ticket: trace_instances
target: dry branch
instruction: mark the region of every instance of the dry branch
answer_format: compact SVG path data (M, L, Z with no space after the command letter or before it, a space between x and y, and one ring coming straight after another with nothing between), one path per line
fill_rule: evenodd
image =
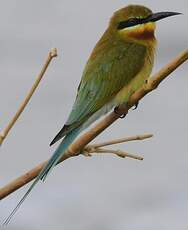
M90 147L88 148L97 148L106 146L111 145L123 143L133 141L143 140L149 138L153 137L153 134L146 134L142 135L138 135L125 138L117 139L109 141L104 142L97 144L90 145L86 148Z
M118 114L126 114L130 108L136 104L147 94L157 88L158 85L177 68L188 59L188 49L179 55L173 60L152 77L149 81L144 84L144 86L134 93L130 98L128 105L123 105L118 108ZM104 130L117 120L120 116L116 113L112 112L109 114L96 125L87 132L79 137L67 150L63 156L59 163L71 157L79 155L85 146L90 142ZM16 179L4 187L0 189L0 199L2 199L10 194L14 191L23 186L32 180L38 175L41 170L45 165L47 161L45 161L25 174Z
M84 148L81 152L84 156L89 157L91 157L93 153L101 154L108 153L113 154L119 157L124 158L131 158L137 160L143 160L143 157L133 154L131 154L121 150L116 150L101 148L107 146L112 145L129 142L132 141L139 141L147 139L153 137L153 134L144 134L142 135L138 135L125 138L117 139L104 142L96 144L90 145L85 146Z
M32 87L26 96L24 100L13 117L3 131L1 132L0 137L0 145L1 145L16 122L23 111L27 105L33 94L38 86L44 75L52 59L57 56L57 51L54 47L53 49L51 49L48 55L47 60L46 60L44 65L36 79L36 80L32 86Z
M101 148L96 148L98 149L94 149L92 150L91 148L91 151L84 150L82 154L84 154L86 156L92 156L92 153L103 154L107 153L108 154L110 153L122 158L131 158L137 160L143 160L144 158L135 154L131 154L121 150L116 150Z

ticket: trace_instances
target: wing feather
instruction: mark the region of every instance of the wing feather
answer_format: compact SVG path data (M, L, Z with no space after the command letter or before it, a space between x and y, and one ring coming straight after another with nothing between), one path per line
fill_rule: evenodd
M89 115L90 116L107 103L138 73L144 64L144 60L146 49L144 46L136 45L132 43L128 43L127 45L123 44L123 46L116 46L112 48L106 54L106 51L102 58L97 55L95 59L90 59L85 68L75 102L66 124L69 125L75 122L77 122L85 118Z
M85 67L82 78L80 84L78 88L77 96L73 106L71 112L65 125L55 137L51 144L53 144L75 128L76 128L83 124L90 117L107 103L111 101L116 94L127 84L132 80L140 70L144 64L146 49L144 46L131 43L120 42L117 44L113 44L105 48L103 43L103 49L99 49L100 52L96 54L97 50L97 46L94 50Z

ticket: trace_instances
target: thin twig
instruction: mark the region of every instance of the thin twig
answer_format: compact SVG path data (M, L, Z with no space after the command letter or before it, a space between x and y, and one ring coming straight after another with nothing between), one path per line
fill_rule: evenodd
M54 47L49 53L44 65L40 73L37 77L36 80L32 86L32 88L30 90L22 103L13 117L3 131L1 132L0 137L0 145L1 145L16 122L23 111L27 105L33 94L38 86L48 67L52 59L57 56L57 51Z
M106 153L107 153L110 154L108 153L114 154L119 157L124 158L129 157L127 158L131 158L137 160L143 160L144 158L135 154L131 154L121 150L116 150L101 148L95 148L93 149L85 149L87 150L83 149L85 150L81 153L85 156L87 156L91 157L93 153L101 154Z
M115 150L100 148L102 147L112 145L129 142L132 141L144 140L149 138L153 137L153 134L144 134L142 135L138 135L124 138L118 139L116 139L100 143L89 145L85 146L84 150L80 153L87 157L91 157L92 155L92 153L111 153L123 158L127 157L139 160L143 160L143 157L137 156L139 155L130 154L124 151L119 150Z
M106 146L111 145L123 143L133 141L135 141L147 139L153 137L153 134L145 134L143 135L138 135L125 138L117 139L113 140L100 143L91 145L89 145L86 147L93 148L97 148Z
M131 96L129 100L128 106L124 105L120 106L118 110L118 114L123 114L127 113L130 108L136 104L147 94L153 90L156 89L159 84L172 72L182 64L188 59L188 49L179 55L173 60L152 77L148 82ZM97 136L104 130L117 120L120 116L116 113L112 112L108 115L92 128L87 132L79 137L73 144L71 144L59 162L59 163L71 157L79 155L82 149ZM46 160L25 174L14 180L4 187L0 189L0 199L2 199L10 194L14 191L23 186L35 178L46 164Z

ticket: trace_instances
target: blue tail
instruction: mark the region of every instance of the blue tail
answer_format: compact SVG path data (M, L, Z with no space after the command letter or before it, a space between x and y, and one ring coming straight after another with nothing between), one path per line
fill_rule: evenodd
M41 180L45 180L47 176L51 171L55 165L56 165L63 155L65 151L72 142L74 141L81 131L81 128L79 127L71 132L66 136L65 137L56 150L52 156L44 167L31 185L28 190L8 217L4 222L3 225L7 225L10 221L19 208L25 200L36 184Z
M40 177L41 180L45 181L46 178L49 174L55 165L56 165L63 155L65 151L69 146L76 138L81 131L81 128L79 127L71 132L67 135L65 137L56 150L50 159L45 167L42 171Z

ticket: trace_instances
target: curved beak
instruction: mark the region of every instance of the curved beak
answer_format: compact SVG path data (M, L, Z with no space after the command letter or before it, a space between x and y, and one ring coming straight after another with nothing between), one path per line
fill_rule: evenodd
M149 22L155 22L159 20L163 19L167 17L178 15L180 15L183 13L173 12L157 12L159 13L154 13L149 16L148 17L144 19L144 23Z

